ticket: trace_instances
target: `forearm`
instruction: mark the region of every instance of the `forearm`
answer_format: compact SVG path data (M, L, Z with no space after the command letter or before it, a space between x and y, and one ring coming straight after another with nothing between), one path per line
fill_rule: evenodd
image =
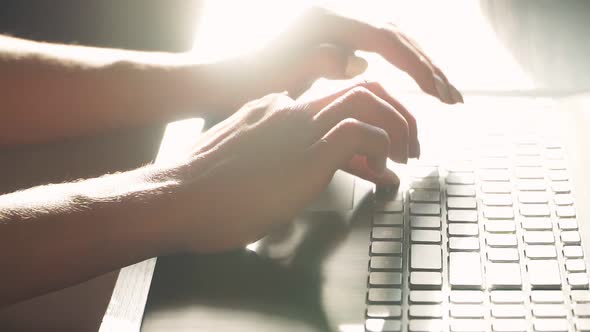
M224 64L196 64L189 54L142 52L42 43L0 36L0 111L0 146L31 143L90 134L113 129L170 121L185 116L200 106L209 106L219 99L219 86L227 86L220 80L228 77L219 77L218 72L227 71Z
M164 207L178 186L178 182L167 172L148 167L137 170L74 183L49 185L0 196L0 244L2 273L0 277L0 305L11 303L80 282L95 276L154 256L167 254L174 251L173 228L172 220Z

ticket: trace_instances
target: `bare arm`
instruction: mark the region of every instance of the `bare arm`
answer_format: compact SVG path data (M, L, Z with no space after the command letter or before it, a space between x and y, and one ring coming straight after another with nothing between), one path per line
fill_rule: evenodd
M78 182L48 185L0 196L0 264L3 268L0 278L0 306L41 294L86 280L92 277L149 257L168 253L171 247L169 235L173 227L164 228L162 221L167 219L160 213L166 209L162 205L178 186L179 180L167 171L150 166L132 171Z
M205 65L191 64L183 54L140 52L43 43L0 36L0 106L1 113L0 130L0 146L36 142L89 134L107 130L168 120L181 116L196 107L194 100L207 101L208 90L203 85L200 89L194 82L199 82L198 75L206 75Z

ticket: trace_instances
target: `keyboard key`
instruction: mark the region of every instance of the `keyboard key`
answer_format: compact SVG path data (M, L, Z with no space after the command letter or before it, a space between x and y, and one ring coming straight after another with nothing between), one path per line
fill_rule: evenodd
M368 302L373 303L397 303L397 304L401 303L402 293L401 289L383 288L370 288L368 292Z
M506 182L510 181L511 176L509 172L506 170L497 170L491 169L493 170L482 170L479 174L479 176L480 180L484 181L499 182Z
M525 243L530 244L554 244L555 242L553 232L547 231L525 231L523 235L523 239Z
M534 317L541 318L565 318L567 315L567 311L566 307L562 305L552 304L538 304L533 306L532 311Z
M409 316L413 318L441 318L443 314L443 309L442 305L415 305L411 304L409 308Z
M443 332L443 324L441 319L411 319L409 322L409 328L408 326L410 332Z
M478 220L478 212L475 210L448 210L447 213L447 218L449 222L465 222L476 223Z
M551 212L548 205L546 204L520 204L519 209L520 215L527 217L549 217L551 214Z
M415 215L427 215L436 216L440 215L441 209L441 208L440 204L434 203L411 203L410 206L410 214Z
M475 176L473 173L463 172L450 172L445 179L445 182L448 184L465 185L469 185L474 184L475 180Z
M560 230L577 230L578 228L578 224L576 219L560 219L558 222L558 226Z
M559 290L558 291L550 290L536 290L531 292L531 301L538 304L557 303L564 303L565 299L563 292Z
M416 189L421 189L436 190L440 190L440 184L438 178L424 178L422 179L418 179L414 180L411 184L411 188Z
M486 234L486 242L488 246L493 247L515 247L519 244L515 234L507 234L491 233Z
M436 216L411 216L410 219L410 223L412 228L435 229L439 229L440 231L441 225L441 221L440 217Z
M541 167L516 167L514 171L516 178L521 179L544 179L545 175L545 170Z
M373 217L373 225L390 226L402 226L403 224L403 214L378 213L375 213Z
M433 270L440 271L442 268L442 250L439 245L435 245L413 244L411 247L411 257L410 261L412 270Z
M447 196L452 197L475 197L476 193L476 191L475 186L471 185L447 185L446 190Z
M440 191L430 190L423 190L413 189L409 191L410 197L410 202L432 203L436 203L440 202Z
M506 158L481 158L478 164L478 168L485 170L495 169L500 170L506 170L510 168L511 166L511 161Z
M418 178L438 178L439 176L438 167L434 166L415 166L410 168L409 172L411 177Z
M399 240L403 239L403 228L397 227L373 227L371 236L373 240Z
M518 194L518 198L520 203L531 204L545 204L549 202L549 197L546 192L521 192Z
M376 318L397 318L401 317L402 310L400 305L367 305L367 317Z
M514 248L488 248L487 253L487 257L489 261L494 262L519 262L519 254L518 249Z
M423 290L411 290L409 298L411 303L442 303L443 299L443 295L441 291Z
M481 188L482 192L488 194L508 194L512 192L512 185L511 183L501 182L486 182L482 183Z
M484 295L482 291L478 291L460 290L459 291L455 290L450 292L449 299L450 303L461 304L479 304L484 302Z
M487 263L486 266L486 279L488 283L488 287L494 289L509 289L514 288L519 289L522 287L522 283L520 269L520 264L516 263Z
M547 169L554 170L565 170L568 168L567 167L566 163L562 160L548 160L544 162L544 164Z
M403 202L402 200L394 200L388 201L376 200L375 203L374 210L377 212L396 213L400 213L404 211L404 207Z
M485 218L490 219L513 219L514 217L514 212L512 207L490 207L486 206L483 210L483 214Z
M495 290L490 293L490 302L497 304L517 304L524 303L525 296L522 291L514 290Z
M449 280L452 289L473 288L480 289L483 283L481 272L481 262L479 253L467 252L451 252L449 255Z
M548 176L551 181L565 181L569 180L569 176L566 170L551 170L548 172Z
M494 233L514 233L516 230L516 225L514 221L510 220L487 220L485 224L484 223L484 227L487 232Z
M573 302L580 303L590 303L590 291L586 290L572 290L570 293L571 298Z
M583 251L581 246L567 246L563 247L563 253L566 258L583 258L584 256Z
M521 222L522 228L528 231L529 230L533 231L534 230L551 230L553 229L553 225L550 219L548 218L525 218L521 220Z
M373 256L370 260L370 269L373 271L381 270L385 270L402 271L402 258L394 256Z
M590 303L578 303L573 306L573 312L575 316L580 317L590 317Z
M587 274L584 272L580 273L569 273L567 276L568 283L572 289L588 289L589 284L589 280Z
M450 332L483 332L487 330L488 326L485 320L477 319L452 319L450 323Z
M501 304L499 305L493 305L491 309L491 315L496 318L526 318L526 312L527 311L523 305L515 304Z
M411 239L412 243L441 243L442 237L441 233L439 231L433 230L429 230L413 229L415 230L411 230Z
M552 182L551 186L551 190L555 193L560 194L570 193L571 191L571 186L569 182L570 181L558 181L556 182Z
M451 317L458 318L484 318L485 314L485 310L483 306L479 305L467 304L455 304L450 307L449 312Z
M397 319L368 318L365 322L365 327L366 331L371 332L396 332L401 331L401 321Z
M375 241L371 243L371 255L400 255L402 251L402 246L401 242L379 241Z
M576 217L576 212L574 207L572 206L557 206L556 209L556 215L561 218L571 218Z
M401 286L402 280L402 274L399 272L369 272L369 285L372 286Z
M569 329L569 325L567 319L534 319L533 324L535 331L540 332L567 332Z
M477 207L477 203L475 198L473 197L448 197L447 200L447 207L450 209L476 209Z
M590 319L583 319L579 318L581 319L577 319L575 324L576 328L577 331L584 332L590 332Z
M527 245L525 249L525 253L528 259L557 259L557 252L554 246L550 245Z
M578 231L562 231L560 235L561 240L564 245L577 245L581 243L581 239L580 234Z
M568 259L565 264L566 270L569 272L582 272L586 271L586 267L585 263L583 259Z
M547 187L547 186L544 180L526 179L521 179L516 182L516 186L517 190L522 191L545 191Z
M560 160L564 159L564 154L562 150L560 149L545 149L545 152L544 157L549 160Z
M480 247L479 238L469 237L449 237L449 251L479 251Z
M517 156L514 160L514 162L515 166L530 167L539 167L543 165L543 159L537 156Z
M479 233L479 226L476 224L470 224L460 223L454 224L454 223L448 225L448 232L449 236L477 236Z
M512 206L513 202L512 197L510 194L484 194L482 200L484 205L491 206Z
M561 281L559 267L557 260L531 260L527 262L527 268L529 281L533 289L561 289Z
M492 328L494 332L526 332L528 328L527 320L521 319L497 319L492 322Z
M410 289L441 289L442 283L442 276L441 272L426 272L414 271L410 273Z
M574 200L572 195L570 194L557 194L555 195L554 195L553 199L556 205L572 205L574 204Z

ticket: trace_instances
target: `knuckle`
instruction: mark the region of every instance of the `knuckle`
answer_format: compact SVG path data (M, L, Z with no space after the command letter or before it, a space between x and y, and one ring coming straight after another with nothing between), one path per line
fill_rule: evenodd
M373 94L370 90L363 86L356 86L350 90L347 94L345 99L346 99L357 102L369 102L374 100L375 98Z
M362 125L360 121L356 119L352 118L347 118L343 120L338 124L336 129L341 132L342 136L349 137L354 139L358 138L361 134L362 129Z

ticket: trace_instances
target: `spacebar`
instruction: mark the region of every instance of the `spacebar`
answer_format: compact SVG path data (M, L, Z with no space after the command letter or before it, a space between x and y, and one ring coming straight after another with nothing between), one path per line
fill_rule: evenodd
M475 252L451 252L449 259L449 282L452 289L481 289L483 284L481 269L480 253Z

